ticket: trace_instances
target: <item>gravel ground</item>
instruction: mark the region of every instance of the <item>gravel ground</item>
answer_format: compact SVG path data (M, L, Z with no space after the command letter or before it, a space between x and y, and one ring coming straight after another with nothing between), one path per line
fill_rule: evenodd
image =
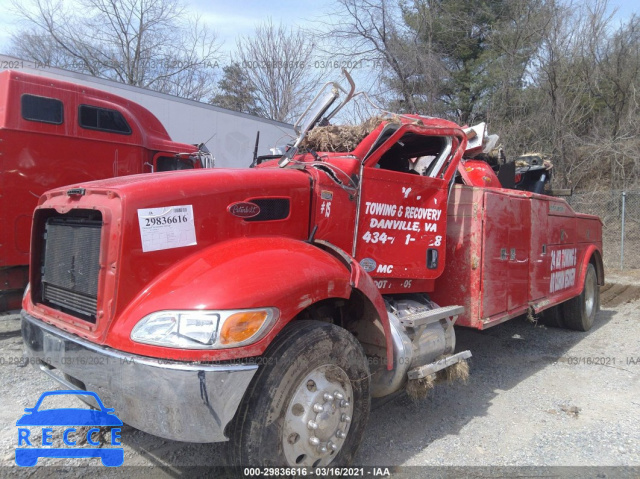
M355 461L357 465L402 466L482 466L473 476L492 477L492 468L506 466L626 466L622 469L596 474L600 477L615 477L627 470L635 478L640 470L640 420L640 275L624 275L620 273L608 278L617 281L602 288L603 307L592 330L586 334L536 325L521 317L483 332L461 329L457 331L458 350L471 349L473 356L470 361L470 378L466 384L438 384L425 401L414 403L405 394L377 407L372 413L365 440ZM16 421L27 407L31 407L42 392L57 388L51 380L31 367L17 367L10 359L22 355L18 315L0 315L0 405L0 474L43 475L44 468L23 469L14 466L14 448L17 441ZM191 474L190 467L225 465L225 444L190 444L164 440L125 426L122 430L126 466L147 466L127 470L128 476L179 477ZM87 464L99 465L99 460L49 460L39 462L64 467L56 472L73 477L84 476ZM95 467L94 472L120 474L124 471ZM449 470L448 478L460 475ZM574 477L587 477L584 471Z

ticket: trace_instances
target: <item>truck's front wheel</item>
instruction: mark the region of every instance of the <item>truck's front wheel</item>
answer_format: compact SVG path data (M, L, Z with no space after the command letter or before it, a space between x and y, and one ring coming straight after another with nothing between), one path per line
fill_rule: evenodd
M308 466L345 465L350 463L361 442L368 417L370 408L368 363L360 344L347 330L331 324L313 321L294 321L283 329L261 359L262 365L253 380L237 413L231 434L230 446L233 463L238 466Z

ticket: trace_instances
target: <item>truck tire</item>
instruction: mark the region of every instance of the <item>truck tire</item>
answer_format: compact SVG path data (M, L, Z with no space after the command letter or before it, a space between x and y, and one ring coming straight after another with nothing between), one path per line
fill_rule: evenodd
M580 331L587 331L591 329L599 306L599 291L595 267L590 263L587 268L584 286L581 294L576 297L569 300L562 304L563 314L563 325L569 329Z
M298 467L341 466L350 464L362 440L370 409L368 362L360 344L347 330L329 323L301 320L288 324L276 338L261 358L261 366L252 381L237 412L230 434L231 440L229 446L232 465L241 467L254 466Z
M562 313L560 306L554 306L540 313L539 319L541 323L548 327L560 328L564 327Z

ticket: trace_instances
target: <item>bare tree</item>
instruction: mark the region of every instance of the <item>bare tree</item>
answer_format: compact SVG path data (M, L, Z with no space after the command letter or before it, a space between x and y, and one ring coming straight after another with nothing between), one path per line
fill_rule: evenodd
M422 72L439 70L439 60L429 51L418 46L418 38L422 30L420 25L413 31L406 28L402 16L402 11L395 2L388 0L336 0L329 22L330 28L323 35L325 52L336 59L355 60L365 65L371 74L370 79L378 93L378 98L393 105L393 109L415 112L419 110L415 97L417 83L421 85L421 90L432 77L425 79Z
M530 126L546 152L552 154L556 171L555 180L561 187L576 187L591 176L591 167L593 162L588 161L580 147L590 128L591 123L596 113L596 103L582 72L595 68L595 59L588 51L589 38L603 35L606 30L609 20L606 14L606 2L595 1L591 3L576 5L552 1L553 14L537 56L536 65L538 72L534 86L539 92L537 108L530 116Z
M215 34L196 18L190 17L180 0L80 0L71 6L59 0L32 0L31 4L14 2L15 8L28 26L26 31L15 33L12 38L13 55L55 66L198 100L210 95L214 84L211 78L217 65L219 47Z
M17 57L33 61L40 67L49 65L67 69L73 62L73 58L63 49L62 49L50 35L42 33L43 32L37 28L30 27L19 32L19 38L16 34L11 41L10 53Z
M255 93L258 107L265 117L280 121L292 121L301 113L301 109L309 102L311 94L318 88L318 74L314 71L312 62L315 43L300 29L288 28L281 24L276 26L269 20L263 24L258 26L252 36L241 37L237 42L238 63L245 73Z
M640 145L637 135L640 118L640 102L636 95L640 87L640 18L634 15L616 30L607 32L605 28L600 28L598 40L591 36L586 40L585 56L592 60L582 65L581 76L594 98L594 114L588 134L582 138L582 154L598 169L606 172L604 180L608 179L612 188L628 188L638 181L638 175L640 168L637 152ZM609 168L601 168L608 163Z
M633 15L620 29L598 44L590 45L590 52L595 60L596 68L585 71L585 75L591 78L590 84L596 97L604 102L611 115L611 134L614 138L618 136L625 116L635 99L636 89L639 85L640 73L640 17Z

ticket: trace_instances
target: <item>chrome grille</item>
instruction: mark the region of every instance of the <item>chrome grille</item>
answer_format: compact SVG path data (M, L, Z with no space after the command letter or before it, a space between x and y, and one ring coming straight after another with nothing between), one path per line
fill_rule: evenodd
M95 322L97 310L98 277L100 268L99 258L102 221L86 220L79 218L61 218L57 217L48 219L45 229L45 245L42 266L42 298L44 302L70 314L79 315L83 319Z
M82 314L88 316L95 316L97 309L97 298L93 298L44 283L44 298L48 301L62 307Z

